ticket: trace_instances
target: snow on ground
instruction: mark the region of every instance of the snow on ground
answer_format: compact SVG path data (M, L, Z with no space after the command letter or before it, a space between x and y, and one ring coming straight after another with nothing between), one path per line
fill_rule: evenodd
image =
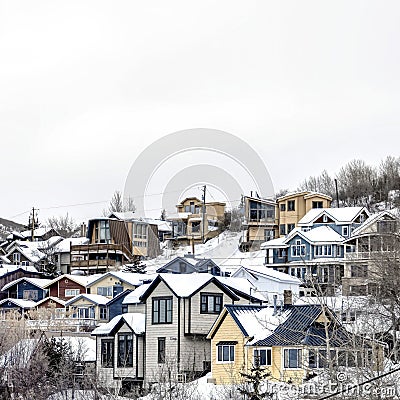
M218 236L208 241L204 244L195 244L195 255L196 259L212 259L215 263L221 267L224 272L234 272L239 266L258 265L263 265L265 255L265 251L260 251L244 253L239 251L238 247L240 238L243 234L240 232L235 232L225 231ZM159 268L178 256L183 257L184 255L192 252L192 246L182 246L176 249L164 249L162 255L154 259L146 261L147 269L148 274L154 272Z

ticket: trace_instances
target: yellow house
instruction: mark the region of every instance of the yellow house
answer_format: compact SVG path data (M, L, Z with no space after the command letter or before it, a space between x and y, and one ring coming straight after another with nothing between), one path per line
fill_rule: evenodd
M305 191L302 192L292 193L282 196L277 199L277 208L279 224L279 234L281 237L286 235L297 226L300 219L310 210L316 208L330 208L332 200L330 196L320 193Z
M147 275L136 273L117 271L111 271L99 276L97 279L90 282L86 287L87 293L104 296L110 299L128 289L133 290L147 282L151 282L156 275Z
M266 307L250 305L226 305L206 337L211 340L211 359L212 379L217 384L241 383L242 379L241 372L247 372L256 364L270 372L270 380L298 384L326 368L329 360L337 360L335 367L363 367L368 363L374 362L374 369L380 369L382 365L383 349L380 344L357 337L346 331L330 311L321 305L286 305L279 307ZM329 341L325 340L328 332Z
M195 197L189 197L184 199L181 203L177 205L177 215L174 215L168 218L172 223L172 237L181 242L188 243L192 240L197 242L209 239L218 235L220 225L224 218L225 208L226 203L220 202L205 202L203 212L203 202Z

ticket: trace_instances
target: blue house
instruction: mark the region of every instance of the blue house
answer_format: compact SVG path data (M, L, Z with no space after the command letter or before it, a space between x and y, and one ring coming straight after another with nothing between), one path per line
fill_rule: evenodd
M197 272L198 273L209 273L215 276L220 276L222 275L220 267L214 263L214 261L210 259L197 259L193 257L177 257L172 260L160 268L155 272L160 273L164 273L185 274Z
M112 299L106 304L108 310L107 315L108 313L108 318L109 322L111 320L118 315L129 312L128 311L128 306L124 304L123 303L123 302L128 294L132 292L131 288L126 290L120 293Z
M48 296L48 289L44 288L52 281L48 279L32 278L23 277L13 281L5 285L1 290L2 291L7 293L8 298L22 299L25 300L39 301Z
M8 314L15 312L19 313L21 315L25 314L27 312L32 309L36 308L36 302L35 302L31 300L15 299L10 298L0 301L0 316L4 318Z

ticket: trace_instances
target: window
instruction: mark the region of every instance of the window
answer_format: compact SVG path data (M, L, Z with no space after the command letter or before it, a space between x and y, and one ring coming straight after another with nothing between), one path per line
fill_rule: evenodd
M325 213L323 216L323 221L324 223L328 222L328 217Z
M146 240L147 238L147 224L139 223L135 222L134 224L133 231L133 235L134 239L141 239Z
M295 224L287 224L287 231L288 235L295 227Z
M108 220L102 220L96 225L95 232L95 239L97 243L109 243L111 239L110 231L109 222Z
M291 246L292 252L292 257L300 257L305 256L306 252L306 249L304 244L301 244L301 240L297 239L299 240L296 240L295 245L293 245Z
M323 208L323 202L321 201L313 201L312 203L312 207L313 209L318 208Z
M222 294L210 294L204 293L202 294L201 295L201 308L200 312L203 313L212 314L216 314L220 313L222 305Z
M293 200L289 200L287 203L287 207L288 211L295 211L295 201Z
M122 309L121 310L122 314L129 312L128 311L128 306L126 305L122 305Z
M282 249L278 249L277 254L278 258L286 258L286 249L284 249L280 248Z
M152 298L152 324L163 324L172 323L172 297L166 298Z
M29 261L23 261L19 264L21 264L21 266L29 266L30 265Z
M285 224L281 224L280 227L280 235L285 235L286 233L286 229Z
M347 226L343 226L342 229L342 236L347 237L348 237L349 231Z
M366 265L351 265L351 277L357 277L364 278L368 276L368 266Z
M118 334L118 367L133 367L133 335L129 333Z
M65 289L65 297L74 297L80 294L80 289Z
M166 341L165 337L159 337L158 340L158 363L160 364L165 363L166 347Z
M235 358L235 344L238 342L221 342L217 344L217 362L222 363L230 363L234 362Z
M24 290L23 293L23 299L26 300L38 300L39 296L38 290Z
M257 366L271 366L272 364L272 353L271 349L255 349L254 352L254 365Z
M107 307L104 305L100 305L99 308L99 318L102 320L106 320L107 318Z
M300 368L301 366L301 349L284 349L284 368Z
M13 263L15 264L19 264L20 262L20 253L14 253L13 256Z
M200 221L193 221L192 224L192 233L199 233L200 231Z
M78 318L83 319L94 319L95 317L94 307L81 307L77 309L78 314Z
M114 355L114 341L111 339L104 339L102 340L101 341L101 366L104 368L111 368L113 367Z
M113 287L111 286L107 286L109 287L98 287L97 290L97 294L100 295L108 297L112 297L113 293Z
M284 203L283 202L280 206L280 211L286 211L286 204Z

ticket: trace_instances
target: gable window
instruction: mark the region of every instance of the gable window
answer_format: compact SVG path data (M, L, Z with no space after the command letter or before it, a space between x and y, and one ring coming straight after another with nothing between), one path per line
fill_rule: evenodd
M20 262L20 253L13 253L13 263L15 264L19 264Z
M270 349L255 349L254 352L254 365L257 366L271 366L272 364L272 350Z
M287 203L287 207L288 211L295 211L295 201L293 200L289 200Z
M107 307L104 305L100 305L99 308L99 318L102 320L106 320L107 318Z
M291 247L292 253L292 257L300 257L305 256L306 252L306 248L304 244L301 244L301 239L300 241L299 239L295 241L295 245L292 245Z
M23 299L26 300L38 300L39 296L38 290L24 290L23 293Z
M166 341L165 337L159 337L158 340L158 348L157 352L158 356L158 363L160 364L165 363L166 349Z
M104 339L102 340L101 341L101 366L104 368L111 368L113 367L114 357L114 343L113 339Z
M29 266L30 265L29 261L21 261L20 265L21 263L21 266Z
M220 363L233 363L235 360L235 346L238 342L219 342L217 345L217 362Z
M80 289L65 289L65 297L74 297L80 294Z
M130 333L123 333L118 335L118 367L133 367L133 335Z
M328 222L328 217L325 213L323 216L323 221L324 223Z
M300 349L284 349L284 368L301 368L301 358L302 350Z
M152 298L152 324L165 324L172 323L172 297L166 298Z
M342 236L347 237L348 237L349 231L348 227L347 226L343 226L342 229Z
M222 306L222 294L214 294L202 293L201 296L201 308L200 312L203 313L212 314L216 314L220 313Z
M313 201L312 203L312 207L313 209L318 208L323 208L323 202L321 201Z
M109 287L98 287L97 290L97 294L100 295L107 297L112 297L113 293L113 287L111 286L107 286Z

